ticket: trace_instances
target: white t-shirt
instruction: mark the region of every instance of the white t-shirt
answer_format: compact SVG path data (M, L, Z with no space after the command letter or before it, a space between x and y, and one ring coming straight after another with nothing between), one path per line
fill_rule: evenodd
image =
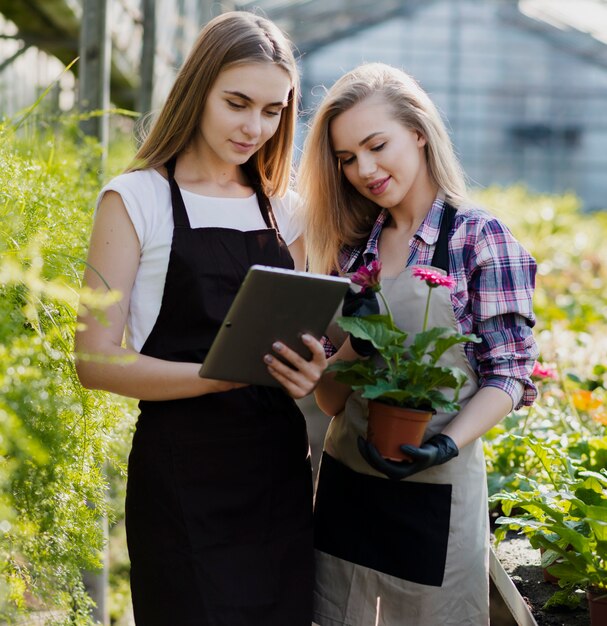
M132 290L126 330L127 345L139 353L153 327L159 314L168 265L173 232L173 218L169 182L155 170L149 169L123 174L111 180L101 191L97 200L97 208L104 193L111 190L120 194L138 237L141 249L140 262ZM228 198L203 196L181 189L184 202L192 228L208 227L231 228L236 230L247 231L267 228L262 216L255 194L245 198ZM298 195L289 190L284 197L270 199L279 230L286 244L290 246L302 233L302 223L298 210Z

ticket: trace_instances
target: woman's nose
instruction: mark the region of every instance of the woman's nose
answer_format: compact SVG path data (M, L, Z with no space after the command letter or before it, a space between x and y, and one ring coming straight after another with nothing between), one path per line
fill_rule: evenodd
M359 176L362 178L367 178L373 175L377 170L377 165L374 159L369 157L358 157L358 164Z
M261 117L258 112L252 111L245 122L243 129L247 136L254 138L259 136L261 132Z

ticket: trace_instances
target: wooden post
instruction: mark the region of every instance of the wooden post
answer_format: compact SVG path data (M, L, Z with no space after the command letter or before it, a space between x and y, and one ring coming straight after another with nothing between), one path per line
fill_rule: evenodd
M109 626L110 622L109 615L109 603L108 599L109 585L109 537L108 520L105 515L98 521L102 527L105 547L101 556L102 563L102 567L100 571L86 571L82 573L83 582L87 592L96 605L92 611L92 617L96 624L100 624L103 626Z
M156 0L142 0L143 28L143 34L140 65L141 82L138 101L138 111L143 115L147 113L152 109L153 101L154 73L156 50L156 23L155 10Z
M96 112L100 113L82 121L81 126L84 133L96 137L102 146L102 157L99 170L100 176L103 171L107 154L109 134L110 81L111 59L111 40L108 25L108 3L113 0L82 0L82 18L79 45L79 108L82 113ZM108 597L109 575L108 530L108 519L104 516L99 521L103 531L105 542L101 571L83 572L83 579L87 592L96 605L92 613L93 619L104 626L109 626L109 610Z
M82 130L87 134L97 137L103 147L103 161L107 152L109 129L109 120L108 113L110 102L109 86L110 81L111 43L108 25L108 15L107 4L112 0L81 0L83 8L79 47L79 107L82 112L104 111L106 112L84 120L81 124Z

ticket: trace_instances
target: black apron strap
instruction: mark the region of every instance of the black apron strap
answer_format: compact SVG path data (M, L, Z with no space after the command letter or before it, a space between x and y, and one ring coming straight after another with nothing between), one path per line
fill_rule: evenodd
M167 170L169 183L171 192L173 217L175 228L183 228L190 229L190 223L180 190L174 178L176 163L176 156L173 156L165 165Z
M448 246L449 240L449 234L451 230L456 212L455 208L445 201L440 227L439 236L436 245L434 254L431 262L431 266L442 269L449 275L449 250Z
M250 161L241 166L249 179L249 181L255 192L260 210L265 223L268 228L273 228L281 239L280 232L272 209L271 202L263 190L259 174Z

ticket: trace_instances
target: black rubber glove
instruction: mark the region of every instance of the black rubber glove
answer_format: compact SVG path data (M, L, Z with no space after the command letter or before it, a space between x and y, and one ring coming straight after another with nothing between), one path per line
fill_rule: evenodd
M375 446L360 436L358 438L358 447L361 454L370 466L394 480L401 480L433 466L445 463L459 454L459 449L453 440L448 436L442 433L433 436L420 447L405 445L400 446L401 450L413 459L413 461L393 461L386 459L380 455Z
M373 290L369 289L356 293L349 287L344 298L342 309L342 315L345 317L362 317L374 314L379 314L379 304L376 294ZM363 357L368 357L375 353L376 349L370 341L358 338L350 335L350 339L352 347L357 354Z

